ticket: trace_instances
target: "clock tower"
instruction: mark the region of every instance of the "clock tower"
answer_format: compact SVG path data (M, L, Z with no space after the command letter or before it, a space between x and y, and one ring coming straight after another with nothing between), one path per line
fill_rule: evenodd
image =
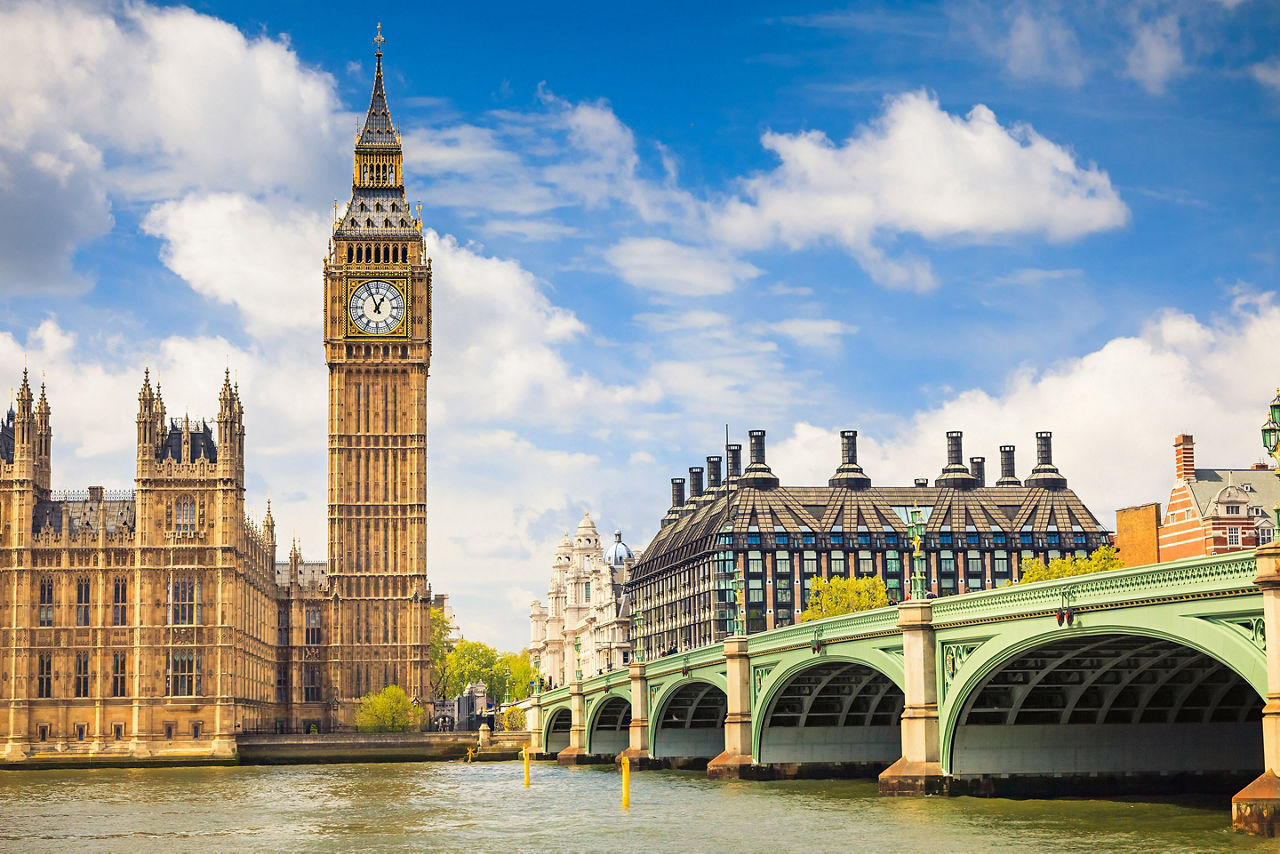
M352 196L334 229L324 269L324 337L329 376L328 421L328 523L330 594L325 642L315 652L315 674L323 673L323 685L315 687L341 723L349 723L357 698L396 683L411 697L427 701L429 668L427 643L432 598L426 573L427 384L431 350L431 269L420 220L406 203L400 134L390 118L384 87L379 24L374 85L366 119L355 140Z

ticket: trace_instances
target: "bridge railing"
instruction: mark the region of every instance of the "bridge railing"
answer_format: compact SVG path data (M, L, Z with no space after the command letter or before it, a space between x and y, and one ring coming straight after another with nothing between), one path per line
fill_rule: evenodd
M820 632L822 641L845 640L877 634L891 634L897 631L898 610L895 605L873 610L835 616L797 624L784 628L749 636L748 647L750 654L755 654L793 648L806 645Z
M934 626L1014 616L1020 613L1051 612L1066 605L1076 608L1127 601L1139 601L1167 596L1257 592L1254 580L1257 570L1253 551L1213 557L1199 557L1135 568L1125 568L1049 581L1018 584L995 589L939 598L933 601L932 614Z

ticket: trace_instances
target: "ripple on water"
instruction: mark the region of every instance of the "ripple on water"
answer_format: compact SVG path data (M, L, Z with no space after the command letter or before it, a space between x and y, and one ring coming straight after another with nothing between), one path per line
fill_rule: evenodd
M202 848L217 850L347 850L359 848L470 851L778 851L797 850L970 852L1225 851L1276 850L1271 843L1230 833L1228 804L1097 801L1015 801L979 799L880 799L873 781L710 782L696 772L647 772L632 774L632 809L620 810L621 777L609 767L561 768L552 764L535 764L533 788L523 789L520 762L240 767L11 772L0 776L0 847L7 849L145 851Z

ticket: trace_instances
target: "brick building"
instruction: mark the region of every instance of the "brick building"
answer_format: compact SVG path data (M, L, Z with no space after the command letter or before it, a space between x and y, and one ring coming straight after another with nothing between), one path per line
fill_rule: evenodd
M1163 516L1157 503L1117 510L1117 546L1127 566L1252 549L1272 541L1276 532L1272 510L1280 496L1280 486L1273 470L1261 463L1238 469L1196 469L1193 436L1182 433L1174 439L1174 471L1176 482L1172 489Z

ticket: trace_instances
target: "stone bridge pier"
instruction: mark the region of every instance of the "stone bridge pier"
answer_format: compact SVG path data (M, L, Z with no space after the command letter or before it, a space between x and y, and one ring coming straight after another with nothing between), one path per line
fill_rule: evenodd
M1232 798L1233 829L1261 836L1274 837L1280 834L1280 754L1280 543L1274 542L1257 550L1256 557L1258 572L1255 582L1262 593L1266 648L1266 671L1267 693L1262 715L1263 759L1263 773Z

